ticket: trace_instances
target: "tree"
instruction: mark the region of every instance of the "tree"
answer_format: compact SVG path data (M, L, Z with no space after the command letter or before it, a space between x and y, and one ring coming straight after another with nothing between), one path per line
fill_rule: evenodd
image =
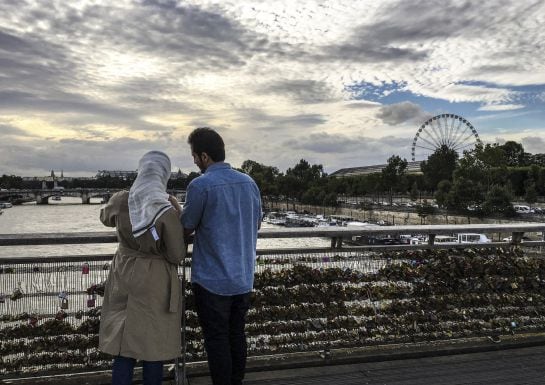
M310 165L306 160L301 159L298 164L286 171L285 177L280 179L282 183L281 191L286 195L294 198L300 201L302 199L302 195L311 187L313 183L321 181L326 175L323 170L323 165Z
M278 168L270 166L266 166L262 164L252 160L247 160L242 163L241 167L241 171L251 176L258 186L260 190L262 196L266 196L277 195L278 193L277 179L280 174Z
M410 197L411 201L415 201L418 199L420 191L419 191L417 182L415 181L412 185L410 192Z
M418 205L416 209L417 214L421 219L421 225L425 219L428 215L432 215L436 214L437 210L436 208L430 205L426 202L426 203L422 205Z
M451 181L447 180L442 180L437 186L437 190L434 196L436 203L441 207L446 207L448 202L448 195L452 186L452 185Z
M494 215L506 217L511 217L515 215L514 209L511 203L511 197L507 189L503 187L499 186L493 186L486 195L486 198L483 204L482 209L484 215Z
M452 181L453 177L453 173L456 167L458 159L458 153L454 150L445 145L441 145L434 153L429 156L427 161L423 161L421 165L421 169L423 173L425 182L431 190L435 190L439 182L443 180L447 180Z
M471 212L478 213L480 206L484 200L484 192L481 185L470 179L467 179L463 177L458 177L454 182L448 194L447 203L447 208L458 212L468 214Z
M408 164L406 159L401 159L399 156L395 155L389 158L387 162L387 166L383 169L381 173L383 185L389 193L389 200L391 205L393 198L393 192L394 190L398 191L406 188L404 178Z
M517 167L518 166L524 166L526 162L526 154L522 145L522 144L512 141L508 141L501 146L500 147L504 150L505 156L507 166Z
M537 194L536 185L533 179L531 178L525 181L525 201L530 204L534 204L537 200Z

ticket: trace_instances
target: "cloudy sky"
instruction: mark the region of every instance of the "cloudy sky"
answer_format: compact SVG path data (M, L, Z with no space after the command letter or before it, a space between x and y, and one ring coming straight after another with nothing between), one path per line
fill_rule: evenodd
M463 116L473 125L484 143L517 140L531 153L545 152L545 2L541 0L507 1L405 1L401 0L271 1L148 0L136 1L16 1L0 1L0 174L45 175L50 170L64 170L65 175L91 175L100 169L135 169L138 158L147 150L160 149L171 155L174 170L195 171L185 139L194 127L209 126L217 129L226 141L228 162L238 167L246 158L278 167L282 172L302 159L323 165L328 173L341 168L383 163L393 154L411 159L411 143L421 123L441 112ZM463 127L444 136L461 137Z

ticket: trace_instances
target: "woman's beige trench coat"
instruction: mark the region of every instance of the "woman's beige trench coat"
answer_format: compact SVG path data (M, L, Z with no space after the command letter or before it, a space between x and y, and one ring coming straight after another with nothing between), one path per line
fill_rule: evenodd
M106 353L148 361L158 361L172 359L181 355L181 287L177 275L177 266L185 256L185 249L182 227L175 209L169 210L158 219L155 226L160 239L155 241L150 231L135 239L132 234L128 208L128 191L122 191L113 195L107 205L101 210L100 219L105 226L116 227L119 240L119 246L113 260L106 285L101 317L99 337L99 349Z

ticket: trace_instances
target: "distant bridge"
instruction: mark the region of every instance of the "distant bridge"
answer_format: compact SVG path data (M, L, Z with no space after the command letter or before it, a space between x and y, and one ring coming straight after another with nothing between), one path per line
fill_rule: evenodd
M101 198L103 202L107 202L113 194L124 189L90 188L62 189L58 188L54 189L12 189L5 191L0 191L0 201L9 202L13 204L20 204L34 201L38 204L48 204L50 199L54 197L80 197L82 201L82 204L89 204L92 197L93 198ZM178 200L185 201L185 190L166 190L170 194L176 196Z

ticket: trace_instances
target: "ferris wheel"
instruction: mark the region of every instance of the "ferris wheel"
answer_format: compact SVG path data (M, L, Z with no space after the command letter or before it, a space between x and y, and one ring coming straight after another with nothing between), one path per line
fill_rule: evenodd
M453 114L440 114L429 119L422 124L418 130L412 142L412 161L424 159L431 155L438 149L445 146L460 153L473 147L477 144L482 143L475 128L463 117Z

